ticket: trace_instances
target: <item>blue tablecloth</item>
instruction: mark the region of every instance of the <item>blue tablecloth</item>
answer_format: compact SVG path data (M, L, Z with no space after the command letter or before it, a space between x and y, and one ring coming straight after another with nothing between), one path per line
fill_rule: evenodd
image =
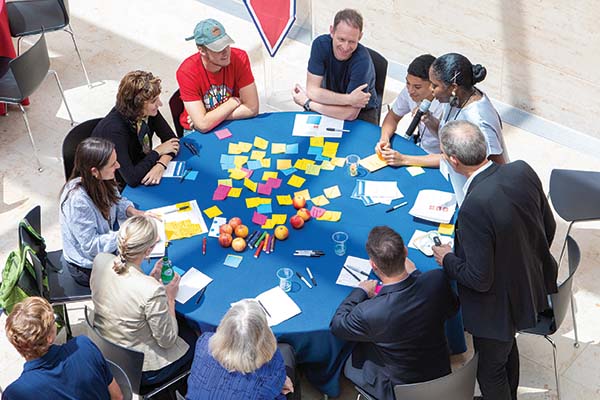
M345 257L336 256L333 251L332 233L342 230L349 234L347 255L368 258L364 245L371 228L377 225L387 225L398 231L407 243L416 229L428 231L437 228L437 224L415 219L407 213L421 189L436 189L452 191L450 184L444 180L437 169L427 169L425 174L413 177L403 168L385 168L361 177L372 180L398 180L398 186L405 198L394 203L406 200L409 204L391 213L384 213L390 206L382 205L364 206L360 200L350 198L357 179L348 175L347 168L337 168L332 171L322 171L318 177L307 175L298 170L297 175L307 178L300 190L286 184L288 178L280 172L278 177L283 178L281 187L273 191L273 212L293 215L295 211L292 206L278 206L275 194L291 194L307 187L313 197L322 194L324 188L338 184L342 195L323 208L343 212L341 221L335 223L311 219L298 231L290 228L290 237L285 241L277 241L274 254L263 254L256 260L250 249L241 254L245 257L238 269L222 265L226 255L235 252L220 247L217 240L209 237L206 256L201 253L201 241L206 235L174 241L169 248L169 256L177 266L185 270L193 266L215 279L207 288L204 299L195 305L196 295L184 305L177 303L177 310L204 330L214 330L232 302L245 298L251 298L277 285L276 270L282 267L289 267L306 275L305 267L309 265L319 285L310 290L295 275L290 295L302 310L301 314L274 327L273 331L280 341L287 342L295 347L298 362L305 365L308 379L324 393L335 397L340 393L338 380L344 360L351 350L351 345L336 338L329 332L329 322L337 307L352 289L335 283ZM310 138L291 136L296 113L274 113L260 115L252 119L224 123L219 129L227 127L234 135L222 141L213 134L191 134L182 140L194 142L201 155L193 157L184 145L178 159L188 161L188 165L199 171L197 180L180 183L179 179L163 179L158 187L127 188L123 193L143 210L195 199L202 210L217 204L227 218L238 216L253 230L260 228L250 221L254 209L246 209L244 198L258 196L244 188L241 198L228 198L223 201L212 201L212 195L217 186L217 179L228 178L228 173L220 168L220 156L227 153L229 143L238 141L253 142L255 135L274 143L299 143L298 155L271 155L270 145L266 156L272 158L271 170L276 170L276 159L315 158L307 153ZM361 121L345 122L345 128L351 130L340 139L325 139L341 143L336 155L345 156L352 153L365 157L373 153L374 146L380 135L380 127ZM446 330L452 353L466 352L461 313L448 322ZM415 249L409 249L407 253L421 271L438 267L433 258L428 258ZM393 148L408 154L424 154L412 143L397 136L393 142ZM323 258L295 257L291 255L295 249L321 249L327 253ZM254 171L252 179L259 182L265 169ZM234 181L234 186L241 187L243 181ZM208 227L212 222L205 217Z

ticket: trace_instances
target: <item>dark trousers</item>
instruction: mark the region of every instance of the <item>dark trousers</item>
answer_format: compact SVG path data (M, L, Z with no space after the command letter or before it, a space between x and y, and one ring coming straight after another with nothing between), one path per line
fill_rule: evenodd
M286 374L292 381L294 388L294 392L289 394L285 397L289 400L301 400L301 392L300 381L297 369L296 368L295 354L294 350L292 346L286 343L278 343L277 347L282 355L286 369Z
M477 337L473 337L474 348L479 354L479 358L477 374L477 378L484 400L516 400L519 380L519 355L516 340L506 342L492 339Z
M357 119L372 123L373 124L378 125L378 121L379 117L378 115L379 109L377 108L365 109L363 108L359 113L357 117Z
M82 286L89 287L89 283L92 269L90 268L82 268L74 264L65 261L68 270L75 282Z

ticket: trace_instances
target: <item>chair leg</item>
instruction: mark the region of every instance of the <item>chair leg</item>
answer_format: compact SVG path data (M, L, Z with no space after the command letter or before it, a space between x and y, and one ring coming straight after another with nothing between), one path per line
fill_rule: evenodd
M575 309L575 300L573 295L571 292L571 306L572 316L574 331L575 340L574 347L577 348L580 346L578 338L578 332L576 320Z
M79 50L75 39L74 33L70 24L63 30L66 32L71 36L74 46L84 73L87 84L90 89L92 86L86 69Z
M73 337L71 328L70 323L68 312L66 304L62 304L63 312L64 314L65 326L67 334L67 340L69 340Z
M64 102L71 122L71 126L72 126L76 123L74 121L69 107L61 84L57 74L55 70L49 70L48 74L49 73L52 73L54 76L60 92L62 98Z
M552 345L553 349L553 359L555 376L556 384L557 396L558 400L560 400L559 378L559 374L557 366L557 350L555 342L548 336L544 336L550 343Z
M19 38L18 36L17 43L17 58L20 54L20 47L21 41L23 37L24 36L20 36Z
M36 145L32 134L26 113L26 112L23 106L19 103L18 105L22 113L23 118L25 122L26 127L33 149L34 155L36 159L38 166L38 171L42 173L43 170L39 157Z

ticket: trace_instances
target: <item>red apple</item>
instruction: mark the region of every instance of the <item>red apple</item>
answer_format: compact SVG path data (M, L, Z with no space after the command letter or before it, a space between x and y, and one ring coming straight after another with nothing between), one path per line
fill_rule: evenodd
M248 235L249 231L247 226L242 224L243 225L238 225L238 226L234 228L235 235L240 238L246 238Z
M290 222L291 226L295 229L299 229L303 227L304 223L304 221L299 215L295 215L290 218Z
M245 239L241 238L242 237L238 237L234 239L231 245L234 251L239 252L240 252L244 251L246 247L246 243Z
M305 208L301 208L297 211L297 215L301 217L305 222L308 221L311 217L309 210Z
M227 247L231 246L233 239L230 233L221 233L219 237L219 244L223 247L227 248Z
M237 217L233 217L235 218L231 218L228 223L233 229L234 231L238 226L242 225L242 221L241 218Z
M227 224L224 224L220 226L219 230L220 234L221 234L225 233L230 235L233 233L233 229L231 225Z
M279 225L275 228L274 233L274 234L277 240L286 240L289 234L288 228L284 225Z
M299 209L305 207L306 203L306 199L301 195L295 195L293 199L293 206L295 209Z

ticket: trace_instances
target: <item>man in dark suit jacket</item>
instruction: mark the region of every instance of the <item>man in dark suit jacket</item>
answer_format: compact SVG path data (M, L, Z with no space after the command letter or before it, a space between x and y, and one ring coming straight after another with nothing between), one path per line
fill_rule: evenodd
M549 250L556 228L555 221L538 177L529 165L522 161L499 166L487 160L485 139L478 127L466 121L453 121L442 128L440 136L443 157L455 171L468 178L464 190L466 196L458 215L454 253L449 246L433 246L436 261L442 264L449 277L457 280L465 328L473 335L474 347L479 353L478 381L484 400L516 399L519 375L519 359L515 335L516 331L535 326L538 313L548 308L548 294L557 292L557 264Z
M330 324L333 334L343 339L358 342L345 366L345 375L357 385L378 399L394 400L393 385L398 384L422 382L450 374L449 352L445 335L444 322L457 313L458 307L457 297L452 290L443 270L437 269L422 273L416 270L414 263L407 258L407 250L400 235L387 226L374 227L369 235L366 246L373 270L383 283L379 294L375 293L377 280L362 281L339 306Z

